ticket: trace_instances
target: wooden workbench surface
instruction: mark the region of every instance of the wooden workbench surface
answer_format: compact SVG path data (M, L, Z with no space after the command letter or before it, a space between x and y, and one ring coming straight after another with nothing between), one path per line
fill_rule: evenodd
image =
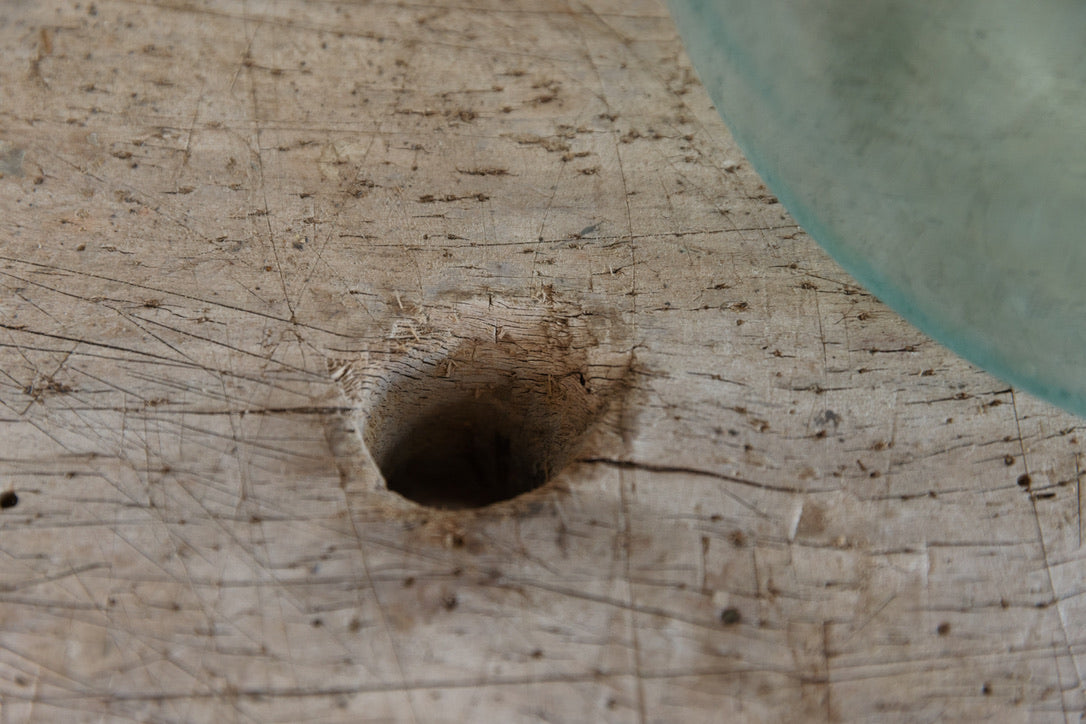
M694 76L663 5L651 0L392 2L16 0L0 4L0 685L0 721L420 721L1079 721L1086 636L1080 458L1086 436L1082 422L987 376L927 339L854 283L794 223L741 156ZM420 507L387 490L377 466L436 404L462 408L500 389L495 408L526 421L509 455L561 471L539 490L487 508L442 512Z

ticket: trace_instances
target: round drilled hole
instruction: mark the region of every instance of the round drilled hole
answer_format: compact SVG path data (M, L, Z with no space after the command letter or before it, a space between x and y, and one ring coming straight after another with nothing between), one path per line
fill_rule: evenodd
M366 404L363 441L382 475L387 488L419 504L444 509L477 508L513 498L545 485L574 458L584 443L586 432L599 418L626 371L626 364L588 365L552 348L542 348L537 355L524 355L522 349L501 345L472 342L444 357L422 365L414 364L388 375L386 387Z
M420 504L447 509L480 507L512 498L536 488L545 483L556 460L555 441L536 425L532 425L506 403L491 399L467 399L439 405L409 421L398 439L378 461L388 488Z

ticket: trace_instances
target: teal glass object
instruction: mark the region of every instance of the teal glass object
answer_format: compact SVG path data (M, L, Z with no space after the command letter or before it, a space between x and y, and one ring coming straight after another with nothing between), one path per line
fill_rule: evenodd
M1086 417L1086 2L1066 0L669 0L670 8L696 70L725 121L756 170L802 226L871 292L939 341L993 374Z

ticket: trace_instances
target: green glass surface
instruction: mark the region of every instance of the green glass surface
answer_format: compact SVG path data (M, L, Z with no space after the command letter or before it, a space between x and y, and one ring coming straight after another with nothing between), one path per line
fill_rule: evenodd
M1086 411L1086 2L1054 0L668 0L693 63L727 125L758 172L803 227L869 290L939 341L998 376L1083 416Z

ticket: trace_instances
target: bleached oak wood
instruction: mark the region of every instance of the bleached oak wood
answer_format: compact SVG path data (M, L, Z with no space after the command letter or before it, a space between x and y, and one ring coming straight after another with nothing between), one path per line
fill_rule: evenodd
M19 497L0 513L0 721L615 721L1078 721L1086 647L1081 506L1082 422L981 373L922 336L852 282L775 203L736 148L697 83L663 6L655 1L388 3L214 0L202 2L11 0L0 5L0 488ZM386 490L365 446L389 443L426 404L415 385L438 397L489 374L513 380L570 426L559 451L574 459L551 483L523 498L476 511L428 513Z

